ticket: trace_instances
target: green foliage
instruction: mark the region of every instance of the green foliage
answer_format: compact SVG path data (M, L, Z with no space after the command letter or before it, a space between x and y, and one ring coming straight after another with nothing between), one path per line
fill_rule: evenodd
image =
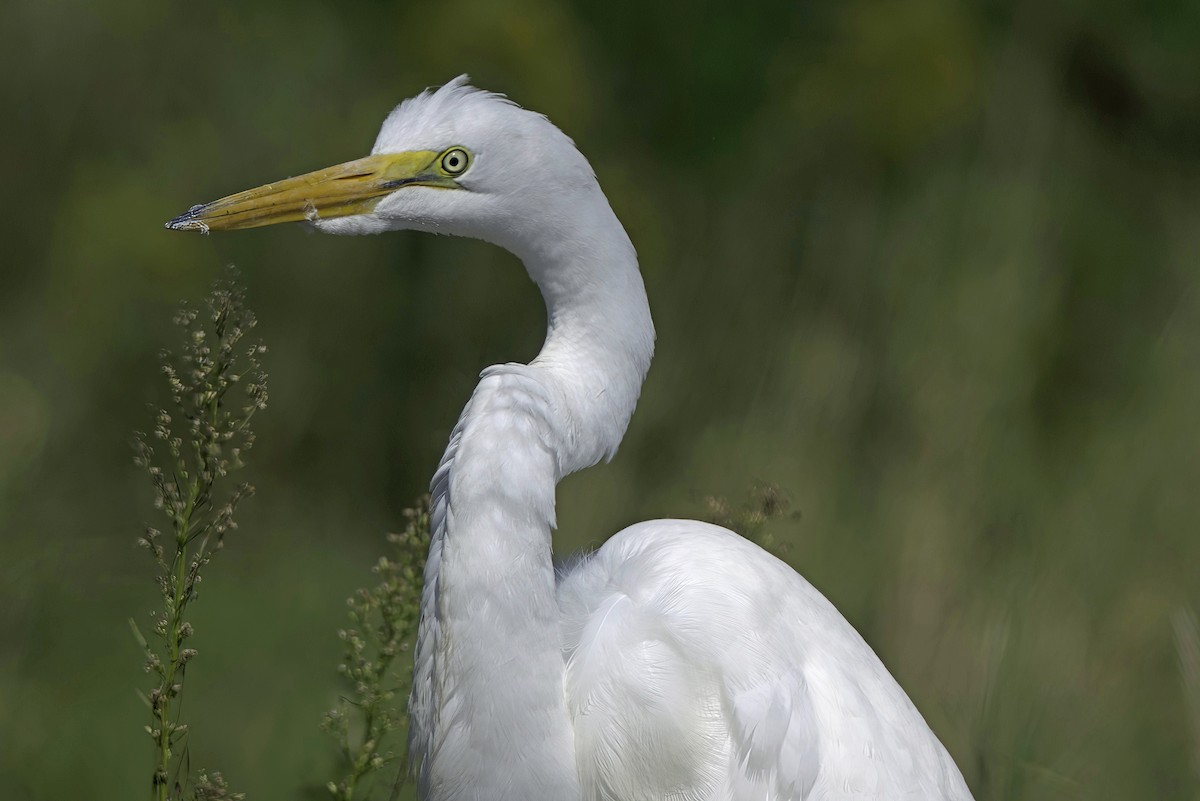
M242 342L257 323L254 314L244 306L244 290L233 275L214 284L203 311L183 306L173 321L183 332L184 347L176 358L164 351L162 365L172 404L156 413L152 439L139 432L135 438L135 463L148 473L155 491L154 505L168 521L168 535L149 525L137 544L152 554L163 606L152 614L154 639L147 639L132 618L131 628L146 657L145 668L155 681L144 699L153 721L144 728L154 742L153 798L164 801L189 797L203 801L241 798L229 793L221 774L201 772L189 796L185 754L189 726L179 718L186 670L199 651L184 644L193 636L193 625L184 617L197 597L203 571L224 545L227 534L238 527L234 517L239 502L254 492L246 482L227 487L231 473L244 466L243 457L255 442L250 422L267 404L266 377L259 360L266 346Z
M404 532L387 534L387 542L392 546L390 555L381 557L372 569L380 581L373 587L359 589L347 601L351 626L337 633L346 646L338 669L350 694L341 697L336 707L324 716L322 725L337 741L343 774L338 780L329 782L327 788L336 801L367 797L358 791L366 778L397 760L394 732L406 725L407 691L411 681L412 660L407 658L418 623L423 572L430 541L429 496L424 495L402 513L406 520Z
M1197 780L1200 783L1200 625L1194 612L1189 609L1179 609L1175 614L1173 621L1185 707L1191 727L1192 741L1191 763Z
M0 795L30 801L126 801L146 778L142 709L128 700L128 610L146 608L144 565L117 546L140 519L140 484L115 458L155 387L155 353L177 298L199 296L224 263L237 262L271 336L272 412L255 424L266 447L253 451L257 498L237 513L248 537L206 577L189 619L204 638L199 671L189 670L185 717L214 763L254 798L287 797L330 778L329 738L311 724L327 706L344 606L411 488L425 485L482 366L533 357L546 328L541 299L514 258L487 244L407 233L363 238L321 237L296 226L200 238L173 235L160 225L192 203L367 153L383 117L398 100L462 72L553 119L582 147L638 251L659 336L657 356L619 455L561 485L555 548L564 553L598 543L635 520L694 513L696 488L738 501L749 476L778 481L804 516L766 526L790 561L849 618L894 673L963 768L980 801L1115 798L1195 801L1200 785L1172 618L1178 608L1199 609L1200 298L1196 268L1200 242L1200 4L861 0L706 4L703 14L639 0L511 0L148 3L125 0L0 2L0 92L12 120L2 128L0 299Z

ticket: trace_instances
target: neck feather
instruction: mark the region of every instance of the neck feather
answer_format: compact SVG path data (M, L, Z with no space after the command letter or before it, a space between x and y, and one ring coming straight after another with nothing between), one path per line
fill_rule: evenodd
M547 335L544 347L530 366L540 369L548 385L556 389L564 406L560 409L568 439L557 443L564 475L612 457L621 441L637 401L653 352L655 334L636 254L627 235L597 187L595 211L588 216L589 223L568 234L541 238L545 245L530 249L522 256L528 272L540 288L547 307Z
M488 368L461 416L433 482L433 540L426 572L411 707L410 750L419 767L423 797L436 800L484 795L490 799L579 798L573 732L565 704L559 622L551 544L555 486L563 476L611 457L622 439L652 355L654 332L633 246L596 187L598 201L572 230L552 236L525 234L500 243L518 255L541 290L547 306L548 326L544 348L530 365L508 364Z

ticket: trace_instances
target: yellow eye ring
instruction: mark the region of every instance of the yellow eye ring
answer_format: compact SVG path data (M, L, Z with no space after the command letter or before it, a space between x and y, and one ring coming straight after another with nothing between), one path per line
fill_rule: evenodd
M440 165L443 171L450 175L457 175L461 174L466 170L470 163L470 157L466 150L460 147L456 147L448 150L443 154L440 160Z

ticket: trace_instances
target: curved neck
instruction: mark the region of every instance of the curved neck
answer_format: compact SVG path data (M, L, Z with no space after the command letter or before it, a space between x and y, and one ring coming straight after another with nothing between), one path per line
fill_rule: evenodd
M541 290L547 306L548 328L544 348L529 365L509 364L488 368L458 421L432 486L433 539L426 571L411 707L410 753L419 766L423 798L438 799L481 796L498 801L550 798L566 801L579 798L572 726L567 712L551 542L555 486L563 476L612 456L622 439L652 355L654 332L633 246L598 189L585 219L554 237L526 229L501 244L518 255Z
M566 404L563 410L569 437L556 443L563 469L560 477L614 456L636 405L653 353L655 333L635 251L626 233L597 187L593 206L584 208L587 222L562 233L537 238L544 245L518 253L543 296L547 310L547 335L542 350L529 366L539 368L547 384L558 390Z

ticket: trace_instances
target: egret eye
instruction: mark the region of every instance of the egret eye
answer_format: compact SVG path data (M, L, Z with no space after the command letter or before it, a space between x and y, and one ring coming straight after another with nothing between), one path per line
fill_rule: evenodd
M467 152L461 148L454 148L447 151L441 158L441 167L447 173L453 175L458 175L465 171L469 163L470 158Z

